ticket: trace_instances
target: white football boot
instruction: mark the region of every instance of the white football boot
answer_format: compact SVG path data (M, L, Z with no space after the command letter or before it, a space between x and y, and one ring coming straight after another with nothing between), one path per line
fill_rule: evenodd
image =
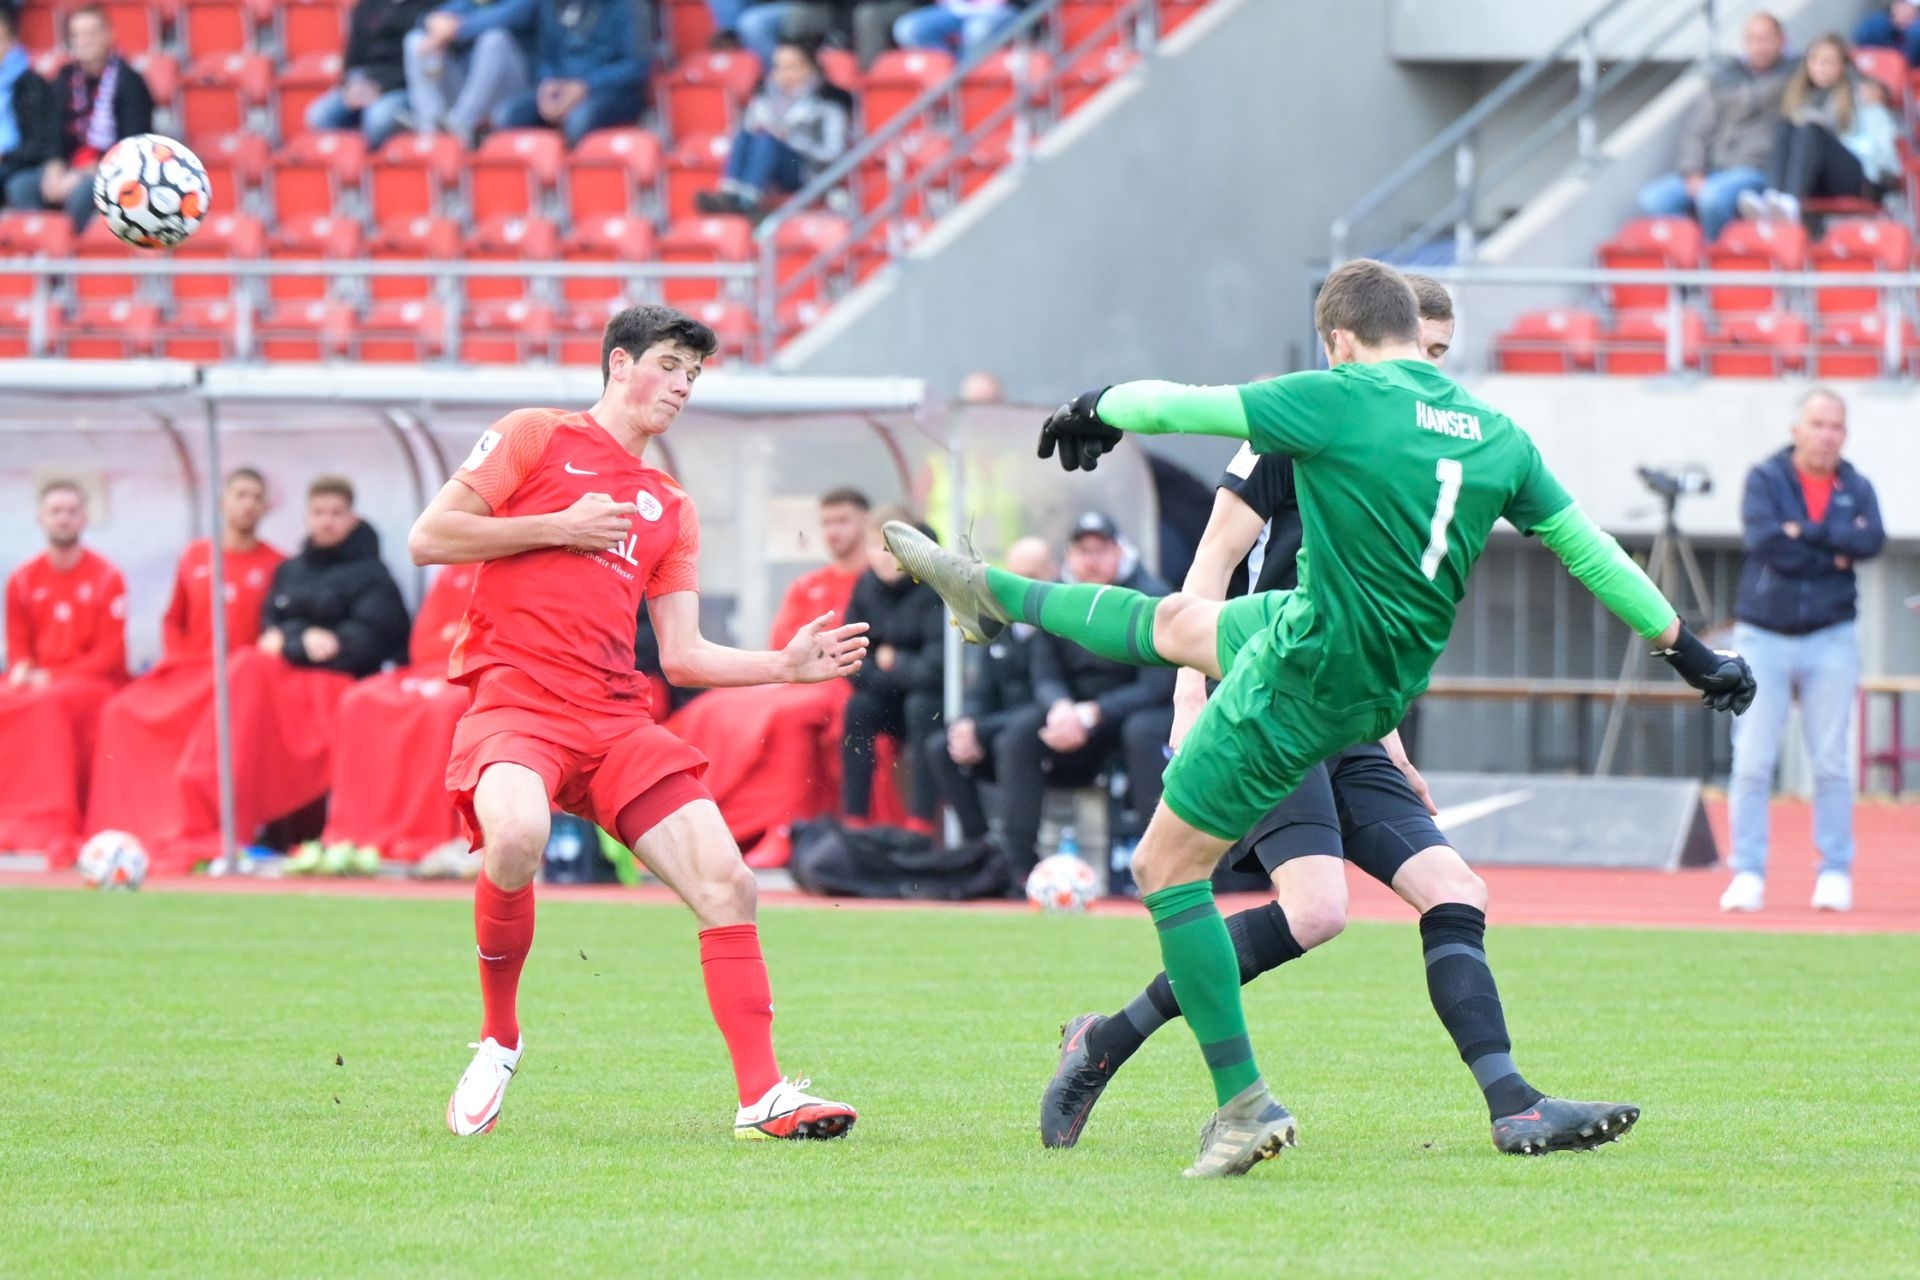
M1721 898L1718 906L1722 911L1735 912L1757 912L1763 909L1764 901L1764 879L1759 875L1749 872L1737 872Z
M804 1078L789 1080L783 1078L754 1103L739 1107L733 1129L736 1139L832 1139L844 1136L857 1119L857 1112L848 1105L822 1099L805 1092L812 1082Z
M450 1131L459 1136L476 1136L490 1132L495 1126L502 1110L506 1088L517 1068L523 1048L505 1049L490 1037L481 1042L470 1046L478 1051L461 1077L448 1103L446 1118Z
M1853 895L1850 875L1846 872L1827 870L1819 872L1810 905L1816 910L1847 912L1852 909Z

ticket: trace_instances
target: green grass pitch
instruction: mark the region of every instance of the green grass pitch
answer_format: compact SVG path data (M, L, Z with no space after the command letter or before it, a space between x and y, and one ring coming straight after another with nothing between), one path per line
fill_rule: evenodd
M465 1142L444 1132L441 1113L478 1019L469 907L461 901L0 891L0 984L7 1036L0 1127L0 1274L242 1276L1395 1276L1913 1276L1920 1268L1919 939L1495 928L1489 940L1524 1072L1543 1088L1642 1103L1646 1116L1627 1140L1594 1153L1527 1160L1495 1155L1479 1098L1429 1007L1411 925L1366 925L1249 989L1250 1022L1268 1079L1301 1120L1301 1146L1236 1183L1182 1180L1212 1098L1194 1045L1180 1026L1156 1038L1109 1092L1077 1151L1040 1150L1035 1105L1062 1017L1129 997L1158 963L1145 920L940 911L769 910L762 925L774 976L782 1063L863 1110L852 1137L835 1144L734 1143L730 1073L704 1005L690 918L676 908L547 900L521 1001L529 1051L497 1132Z

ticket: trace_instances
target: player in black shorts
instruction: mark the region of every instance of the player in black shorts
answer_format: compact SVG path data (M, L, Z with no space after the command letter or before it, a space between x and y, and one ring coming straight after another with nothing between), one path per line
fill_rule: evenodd
M1319 765L1229 853L1236 868L1263 871L1274 883L1278 901L1228 918L1243 984L1338 935L1347 920L1346 860L1394 890L1418 912L1430 998L1487 1101L1495 1146L1516 1155L1589 1148L1622 1136L1640 1115L1633 1105L1575 1102L1549 1097L1526 1082L1514 1065L1501 1002L1483 949L1488 891L1434 823L1425 784L1407 759L1396 732L1381 741L1349 748ZM1214 509L1183 591L1215 598L1294 588L1302 534L1291 459L1242 448L1221 480ZM1060 1063L1042 1098L1041 1136L1047 1147L1072 1147L1110 1079L1156 1029L1181 1015L1164 972L1115 1015L1081 1014L1063 1025ZM1408 275L1421 304L1423 350L1437 365L1452 341L1452 300L1436 280ZM1182 669L1177 683L1173 740L1177 748L1208 694L1201 674Z

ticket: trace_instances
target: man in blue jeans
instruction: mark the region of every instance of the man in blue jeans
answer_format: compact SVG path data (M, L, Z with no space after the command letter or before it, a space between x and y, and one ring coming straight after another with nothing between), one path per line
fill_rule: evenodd
M1743 59L1712 72L1708 93L1684 123L1675 171L1647 184L1639 193L1639 208L1646 215L1697 216L1707 237L1712 240L1735 215L1739 194L1767 187L1766 172L1780 111L1780 100L1793 67L1783 59L1786 35L1777 17L1762 11L1749 18L1743 30Z
M1789 446L1757 465L1747 477L1742 508L1746 557L1739 586L1735 645L1752 666L1759 690L1751 709L1734 722L1731 809L1734 878L1720 901L1723 911L1761 910L1769 840L1768 806L1789 705L1798 697L1804 738L1814 777L1814 835L1821 862L1812 903L1815 909L1846 911L1852 907L1853 793L1848 731L1857 696L1860 660L1856 632L1856 564L1880 553L1886 539L1874 489L1841 455L1846 436L1846 406L1837 394L1817 387L1802 399Z
M493 122L497 128L554 127L562 130L569 148L593 130L634 123L639 119L645 96L651 35L640 0L541 0L535 26L535 90L508 100L495 111Z

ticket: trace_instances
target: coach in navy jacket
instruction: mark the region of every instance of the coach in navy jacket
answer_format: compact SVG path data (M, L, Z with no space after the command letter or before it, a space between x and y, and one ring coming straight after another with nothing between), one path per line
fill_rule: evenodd
M1722 909L1754 911L1762 907L1768 848L1768 803L1787 713L1796 696L1815 784L1814 835L1822 863L1812 904L1817 908L1846 911L1851 907L1852 793L1848 732L1859 683L1856 564L1879 553L1886 540L1875 493L1868 480L1840 456L1846 435L1846 404L1831 391L1816 389L1802 399L1790 446L1753 467L1747 478L1742 508L1745 550L1737 607L1736 646L1752 665L1760 689L1752 708L1734 722L1730 812L1735 876L1722 899Z

